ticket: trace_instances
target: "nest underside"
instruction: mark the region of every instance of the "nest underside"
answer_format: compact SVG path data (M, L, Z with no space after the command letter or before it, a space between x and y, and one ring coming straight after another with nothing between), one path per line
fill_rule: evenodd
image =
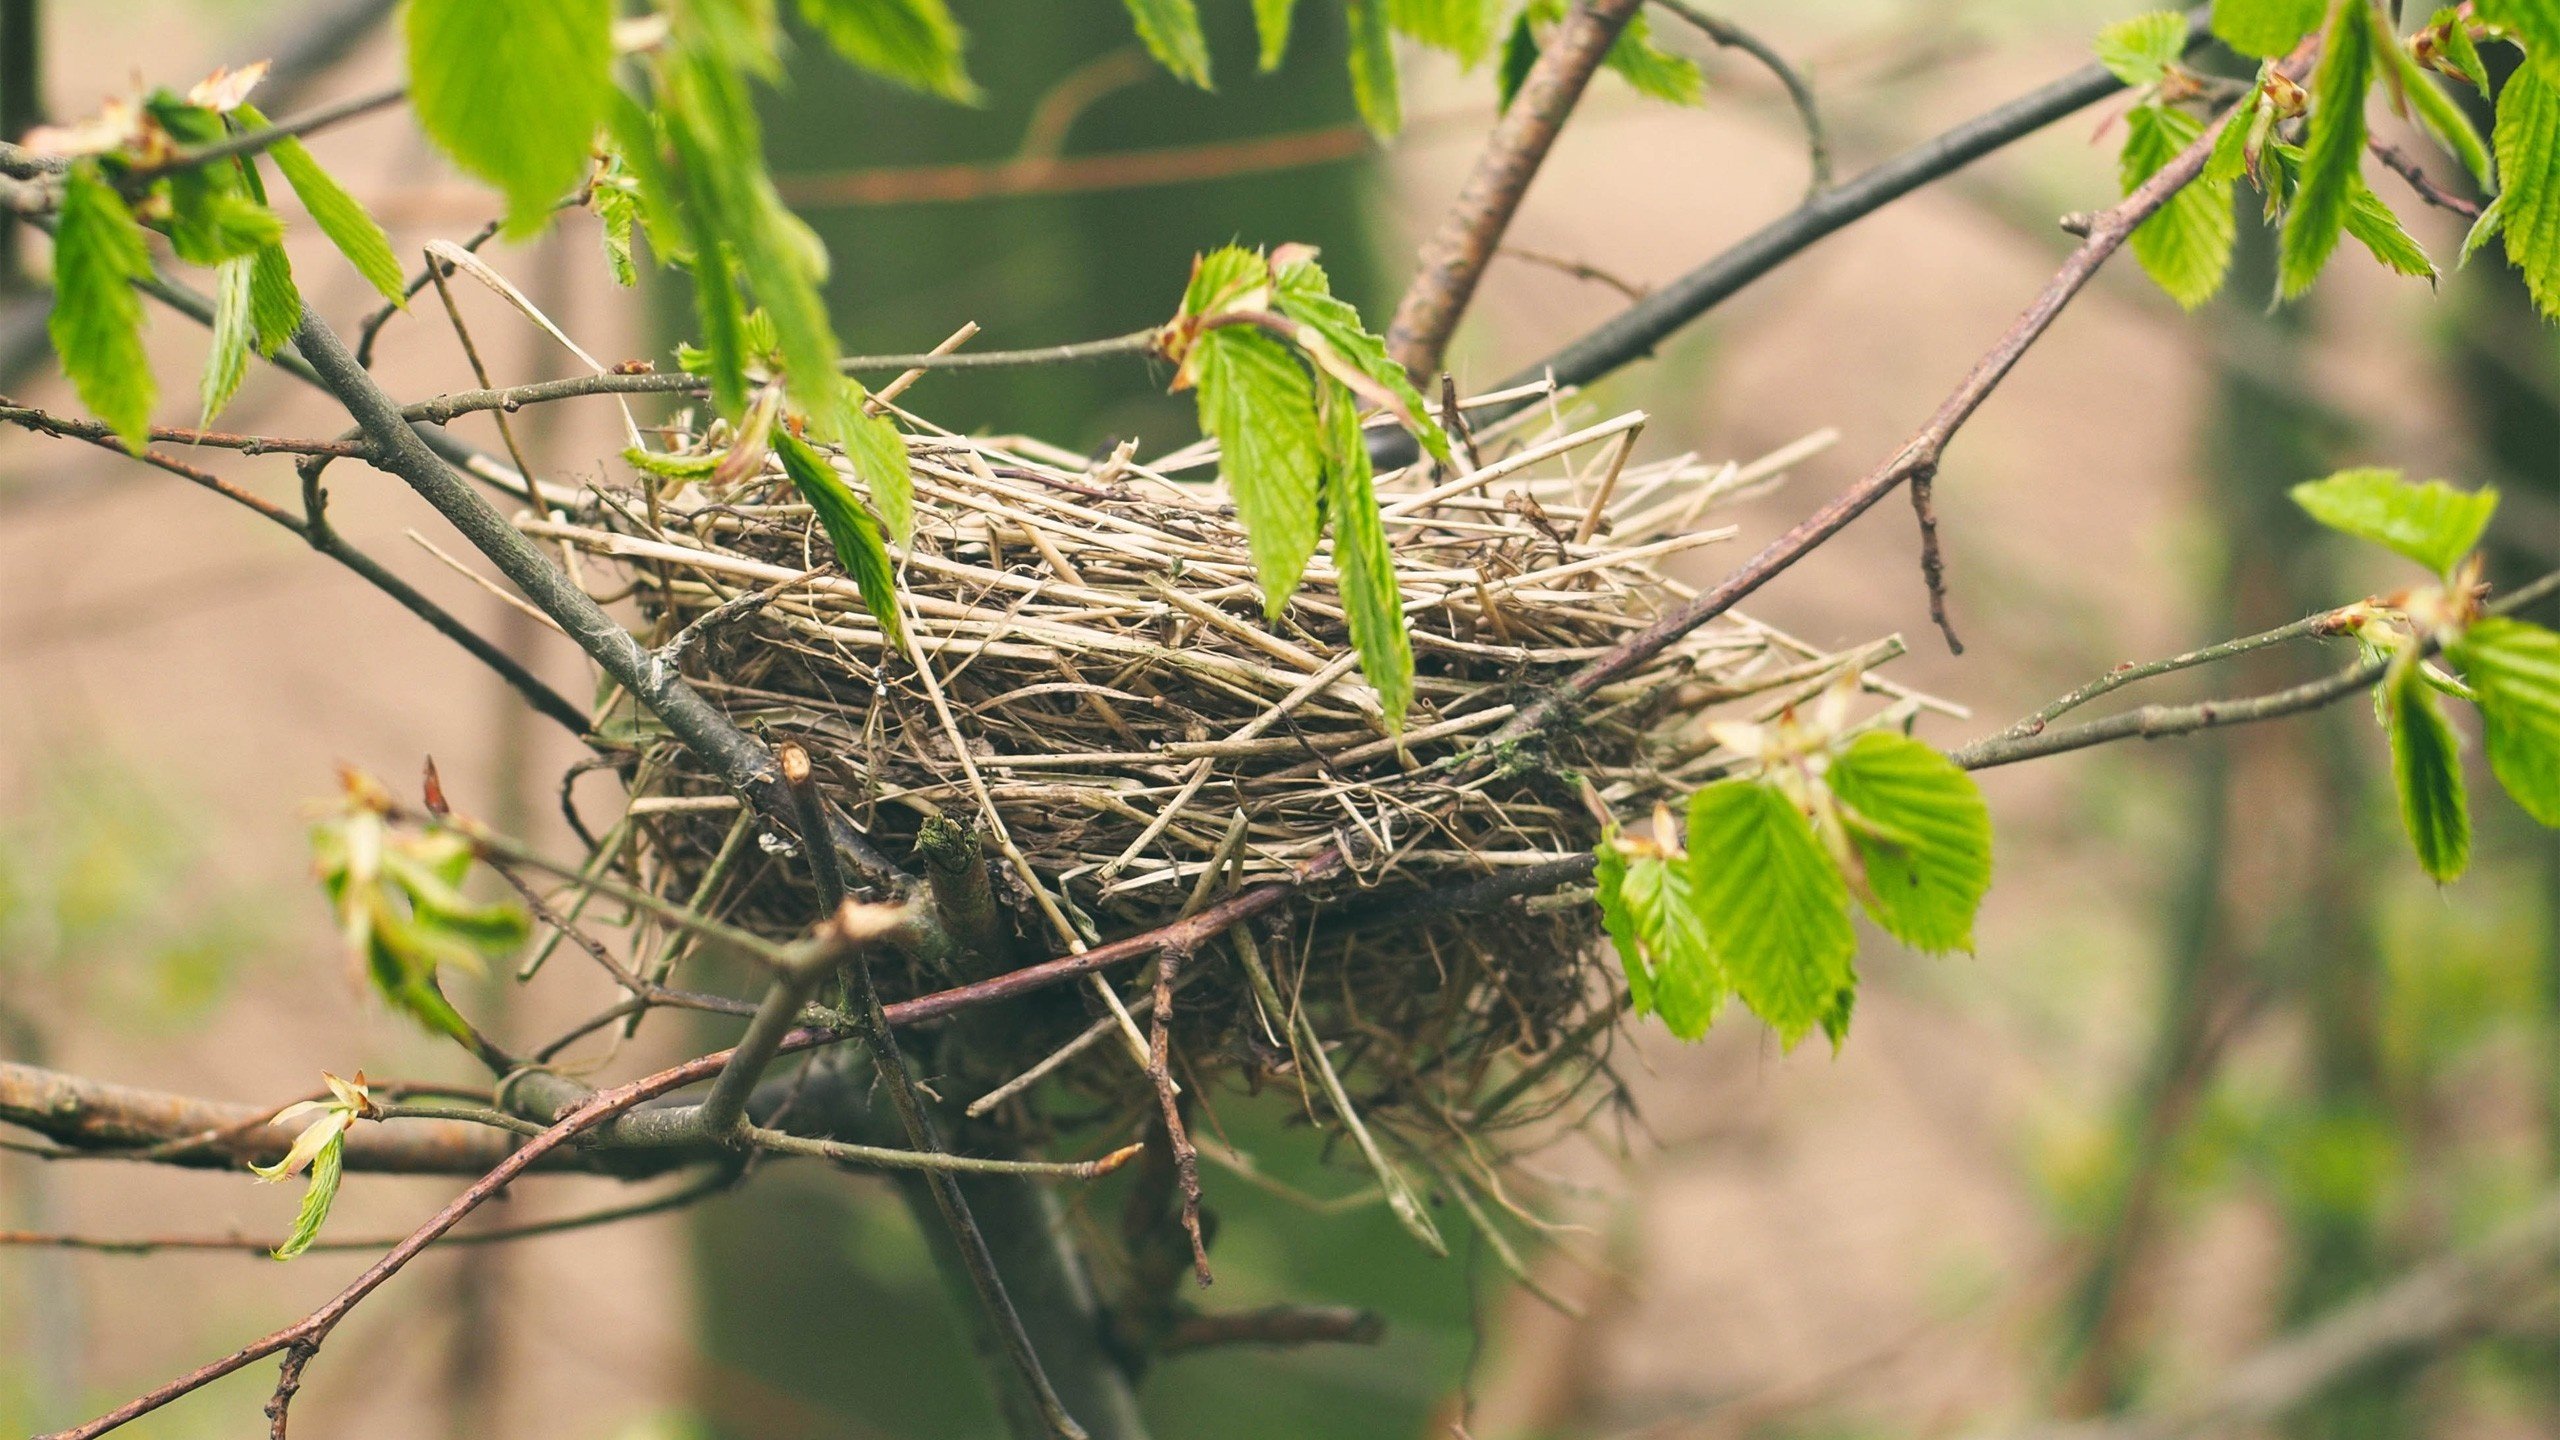
M1299 1071L1313 1037L1376 1116L1463 1112L1506 1058L1545 1053L1619 1001L1613 968L1594 965L1598 915L1588 904L1442 913L1429 897L1467 880L1590 850L1609 815L1639 816L1723 765L1704 721L1765 715L1898 650L1894 641L1832 655L1730 614L1606 685L1535 750L1464 768L1441 765L1692 593L1669 574L1679 555L1730 535L1703 518L1718 501L1773 480L1803 445L1752 464L1623 463L1637 415L1583 429L1488 435L1462 472L1420 466L1378 480L1415 657L1415 702L1401 732L1391 727L1352 652L1329 545L1279 614L1267 616L1244 536L1221 487L1172 478L1209 458L1198 447L1148 466L1122 452L1098 462L1026 441L910 436L918 523L896 558L908 642L893 646L785 478L769 472L723 490L662 479L523 528L582 551L590 586L634 601L660 641L759 591L694 631L681 661L690 680L752 732L810 750L834 804L883 853L919 875L958 854L984 866L999 920L996 939L950 969L883 970L891 1000L1163 924L1338 846L1352 862L1253 944L1289 1014L1269 1014L1230 946L1206 947L1184 965L1172 1025L1185 1083ZM775 936L805 932L816 908L803 866L752 841L728 791L683 750L635 720L628 703L610 704L599 728L632 743L632 868L653 889ZM1147 1108L1154 1097L1101 997L1079 986L961 1030L970 1052L958 1066L979 1093L1077 1046L1012 1113L1027 1123ZM1118 976L1138 1027L1153 997L1143 977Z

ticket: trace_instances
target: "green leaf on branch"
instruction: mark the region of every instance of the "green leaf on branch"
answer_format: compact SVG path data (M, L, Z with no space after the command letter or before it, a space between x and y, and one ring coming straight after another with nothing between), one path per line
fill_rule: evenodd
M303 305L286 255L281 246L270 246L258 252L252 261L252 312L255 346L262 355L272 355L293 337L300 325Z
M614 89L613 0L411 0L405 20L412 105L423 128L462 168L496 186L508 198L507 236L524 237L543 228L555 203L576 186L587 166L591 146Z
M2358 182L2345 221L2346 232L2358 240L2378 262L2397 273L2434 281L2440 274L2426 251L2403 227L2397 216L2371 189Z
M2518 269L2537 308L2547 317L2560 317L2560 89L2543 66L2530 66L2516 71L2499 93L2492 135L2497 167L2505 185L2494 205L2502 221L2503 242L2511 263ZM2491 218L2485 213L2474 235L2488 227ZM2466 255L2478 242L2466 241Z
M2192 311L2220 290L2229 268L2237 233L2232 178L2198 179L2171 196L2163 206L2134 229L2130 244L2142 268L2182 307ZM2204 134L2204 124L2185 112L2154 104L2137 107L2127 114L2127 137L2120 155L2120 180L2128 195Z
M2237 52L2266 60L2286 54L2320 22L2327 0L2213 0L2211 31Z
M1389 0L1389 12L1395 29L1425 45L1450 53L1470 68L1485 58L1493 46L1495 7L1486 0Z
M855 474L863 481L890 534L904 544L913 533L913 480L903 439L896 425L887 416L868 413L858 386L849 386L849 412L840 427L840 440Z
M2497 780L2518 805L2542 825L2560 827L2560 633L2511 618L2492 616L2477 621L2447 652L2461 668L2482 715L2488 759Z
M360 202L322 168L298 139L288 137L277 142L267 152L321 231L369 284L391 302L405 307L405 275L385 232ZM244 105L239 112L252 127L268 123L254 108Z
M1712 951L1729 975L1734 990L1789 1048L1818 1024L1837 1042L1844 1034L1856 980L1846 884L1799 807L1775 787L1758 781L1726 780L1707 786L1692 796L1688 819L1689 873L1694 900L1705 923Z
M2520 41L2534 67L2549 76L2560 77L2560 6L2554 6L2550 0L2476 0L2472 12L2480 20L2503 27Z
M2307 291L2336 248L2360 181L2361 162L2367 136L2365 98L2373 76L2376 31L2381 24L2369 0L2337 0L2310 86L2312 105L2302 166L2279 242L2279 292L2288 299Z
M1402 125L1400 76L1386 0L1345 0L1350 37L1349 71L1356 106L1369 129L1380 138L1393 137Z
M849 62L908 88L962 103L975 103L982 97L963 64L964 34L942 0L798 0L803 17Z
M292 1228L285 1240L270 1253L276 1261L289 1261L304 1253L315 1242L329 1215L341 1185L346 1134L342 1131L330 1139L312 1160L309 1179Z
M1221 467L1245 528L1269 615L1277 616L1287 603L1317 545L1320 528L1318 496L1322 466L1314 392L1310 374L1281 340L1248 325L1227 325L1201 333L1185 365L1195 377L1201 428L1221 442Z
M1696 106L1705 99L1705 78L1694 60L1665 51L1654 41L1646 14L1640 9L1622 30L1603 59L1603 67L1619 76L1639 93L1667 103Z
M2505 191L2490 199L2465 235L2458 256L2458 265L2467 265L2479 249L2503 229Z
M2423 869L2440 883L2451 883L2468 867L2470 836L2466 799L2455 736L2413 656L2395 663L2386 681L2388 725L2394 775L2404 825Z
M2188 28L2185 17L2173 11L2152 11L2123 20L2102 29L2095 42L2095 55L2101 64L2129 87L2138 88L2158 84L2185 50Z
M1824 776L1828 788L1846 811L1841 822L1865 873L1860 898L1876 923L1905 944L1932 953L1973 949L1972 924L1991 881L1992 827L1988 809L1973 781L1941 753L1918 740L1893 732L1871 731L1857 737L1831 763Z
M2467 111L2404 45L2390 40L2377 46L2388 64L2397 92L2404 97L2410 114L2451 153L2457 157L2486 193L2496 190L2495 168L2490 150Z
M2411 484L2396 470L2361 466L2295 485L2289 494L2315 520L2333 530L2385 546L2444 577L2473 549L2498 505L2498 492L2491 488L2465 492L2441 480Z
M220 180L216 170L190 171L171 177L168 188L170 212L166 227L173 252L191 263L210 266L251 255L282 240L282 217L240 189L236 167Z
M1135 29L1144 46L1164 68L1178 78L1201 89L1213 89L1209 52L1195 0L1124 0ZM1266 31L1265 47L1270 46Z
M796 489L813 508L830 539L840 566L854 579L865 606L895 650L903 654L907 637L897 597L894 569L879 526L823 454L779 426L773 433L773 445Z
M1296 0L1252 0L1259 47L1259 67L1264 73L1277 69L1286 56Z
M1314 332L1335 355L1353 366L1395 400L1399 419L1413 432L1425 451L1442 464L1452 463L1448 439L1403 368L1389 356L1384 340L1366 329L1355 307L1331 294L1328 277L1309 247L1285 247L1274 256L1272 305L1281 314Z
M92 160L76 162L65 177L54 242L54 301L47 328L56 354L85 406L115 432L129 450L139 453L146 442L155 386L141 338L143 316L134 283L153 274L148 245L140 225Z
M1620 957L1632 1007L1639 1014L1658 1014L1675 1037L1694 1041L1706 1034L1732 987L1710 946L1686 860L1642 839L1623 836L1613 829L1596 852L1597 895L1604 925Z
M1401 732L1414 695L1414 660L1392 551L1384 530L1369 455L1361 433L1356 397L1339 382L1325 381L1319 402L1325 442L1326 507L1331 517L1340 596L1351 637L1363 673L1378 694L1390 731Z
M245 377L249 353L255 336L255 255L226 261L217 269L210 348L200 387L200 424L208 425L233 396Z

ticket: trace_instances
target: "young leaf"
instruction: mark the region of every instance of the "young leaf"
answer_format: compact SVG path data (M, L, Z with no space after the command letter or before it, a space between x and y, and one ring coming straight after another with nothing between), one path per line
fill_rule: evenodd
M1203 332L1188 358L1196 379L1201 428L1221 441L1223 471L1246 531L1268 613L1276 617L1286 604L1316 547L1319 533L1318 490L1322 473L1312 383L1307 371L1279 340L1250 326L1230 325Z
M2411 115L2465 166L2485 193L2496 190L2495 169L2489 149L2468 113L2404 45L2386 40L2377 47L2395 75L2399 92L2406 97Z
M1716 957L1747 1004L1790 1048L1818 1023L1836 1034L1856 979L1853 963L1855 944L1844 881L1796 804L1769 784L1728 779L1708 786L1693 795L1687 820L1691 889Z
M393 303L405 306L405 275L383 229L356 199L327 174L298 139L286 138L279 141L267 152L322 232L369 284ZM253 108L243 104L239 113L252 127L262 127L268 122Z
M1645 96L1668 103L1693 106L1703 102L1705 91L1704 77L1694 60L1665 51L1654 42L1645 12L1639 10L1628 22L1603 58L1603 65Z
M2297 504L2325 527L2385 546L2445 576L2473 549L2499 503L2495 488L2464 492L2439 479L2413 485L2394 470L2368 467L2343 470L2321 479L2299 483L2289 492Z
M411 99L420 124L463 168L498 187L508 199L506 233L514 238L541 230L553 205L579 183L613 86L613 0L413 0L405 12Z
M2211 19L2212 32L2237 52L2266 60L2286 54L2319 23L2328 0L2214 0Z
M2439 273L2423 247L2403 228L2396 215L2370 188L2358 183L2345 220L2345 231L2359 241L2380 263L2399 274L2435 280Z
M2370 0L2339 0L2329 23L2311 85L2312 105L2304 159L2279 243L2279 293L2287 299L2307 290L2336 248L2360 180L2361 160L2366 141L2365 97L2372 78L2377 19Z
M1272 272L1274 309L1317 334L1334 354L1348 361L1396 398L1424 450L1443 464L1452 463L1449 442L1401 365L1390 358L1383 339L1367 331L1355 307L1331 294L1327 274L1306 247L1284 247L1281 261Z
M2396 663L2387 681L2389 728L2394 773L2404 825L2423 869L2441 884L2456 880L2467 866L2470 842L2466 800L2454 734L2413 659Z
M1922 951L1973 950L1972 922L1991 881L1992 829L1987 807L1973 781L1942 754L1921 742L1895 732L1871 731L1859 736L1833 760L1825 776L1827 787L1849 813L1844 822L1850 842L1863 864L1866 882L1860 897L1876 922L1902 942Z
M1498 108L1506 110L1541 53L1541 46L1535 23L1535 6L1520 11L1506 36L1496 71Z
M1325 445L1326 508L1330 513L1341 600L1362 672L1377 692L1390 730L1400 732L1414 695L1414 660L1391 549L1385 533L1374 488L1372 467L1359 422L1357 399L1340 383L1326 380L1319 400Z
M1296 0L1252 0L1259 47L1259 68L1265 72L1276 70L1286 56Z
M2478 620L2448 652L2462 669L2482 716L2490 765L2499 782L2520 807L2544 826L2560 826L2560 633L2510 618L2493 616Z
M908 466L908 454L896 424L886 417L866 413L857 386L850 400L850 413L840 426L842 443L855 474L863 481L890 534L905 544L913 532L913 478Z
M1641 841L1623 840L1613 830L1597 852L1598 897L1605 926L1620 956L1632 1006L1640 1014L1658 1014L1675 1037L1692 1041L1704 1036L1732 988L1709 944L1686 864Z
M209 266L252 254L281 240L283 229L281 218L240 189L234 169L227 178L217 180L218 170L181 171L169 181L170 212L166 227L173 251L183 260Z
M341 1184L346 1133L342 1130L328 1141L312 1160L309 1179L293 1226L285 1241L270 1253L274 1260L289 1261L304 1253L317 1238L329 1214Z
M2181 307L2192 310L2206 302L2220 289L2229 268L2237 233L2232 178L2199 178L2179 191L2134 231L2130 243L2141 266ZM2127 135L2120 157L2120 179L2129 194L2203 134L2203 124L2185 112L2154 104L2135 107L2127 116Z
M1486 0L1388 0L1393 27L1421 43L1456 56L1464 65L1472 67L1488 55L1493 39L1494 6Z
M82 160L67 172L57 217L54 251L54 302L47 329L63 370L90 411L114 430L129 450L139 453L147 438L155 384L141 340L142 309L132 283L151 276L150 254L142 229L93 161Z
M617 284L626 288L634 286L638 277L634 259L634 234L640 203L636 190L627 184L600 180L590 197L590 207L599 219L602 245L611 272Z
M2530 61L2547 76L2560 77L2560 9L2546 0L2478 0L2472 9L2478 19L2507 28L2521 41Z
M1159 63L1176 77L1203 90L1213 89L1209 52L1194 0L1124 0L1140 40ZM1265 50L1268 54L1269 42L1266 30Z
M943 0L799 0L802 16L849 62L912 89L962 103L977 103L981 93L968 76L962 58L965 37Z
M2459 250L2458 264L2467 265L2480 248L2503 229L2506 193L2502 192L2490 199L2467 232Z
M2537 308L2547 317L2560 317L2560 87L2542 65L2520 68L2506 83L2498 97L2492 137L2497 167L2505 185L2495 203L2503 222L2503 242L2511 263L2518 269ZM2485 213L2475 234L2490 222ZM2475 246L2467 240L2466 253Z
M1400 130L1402 121L1400 80L1386 0L1345 0L1350 36L1349 70L1356 106L1372 133L1390 138Z
M208 425L234 395L245 376L249 352L254 338L255 274L256 256L223 261L217 272L211 345L200 387L200 424Z
M2138 88L2160 83L2170 65L2177 61L2185 49L2188 27L2184 16L2172 11L2152 11L2123 20L2102 29L2095 42L2095 54L2100 63L2128 86Z
M773 431L773 445L796 489L812 507L829 536L840 565L855 580L865 606L882 629L892 648L903 654L906 642L903 618L897 599L894 572L879 526L822 454L779 426Z

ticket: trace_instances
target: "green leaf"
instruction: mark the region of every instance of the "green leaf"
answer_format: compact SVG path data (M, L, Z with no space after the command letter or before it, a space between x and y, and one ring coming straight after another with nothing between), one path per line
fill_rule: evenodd
M1195 375L1201 428L1221 442L1221 467L1245 528L1269 615L1277 616L1286 604L1317 545L1320 528L1318 497L1322 471L1313 388L1308 372L1281 341L1250 326L1232 325L1204 331L1195 342L1188 362Z
M2280 239L2279 290L2288 299L2309 288L2336 248L2359 184L2366 137L2365 98L2373 76L2375 31L2380 22L2369 0L2340 0L2328 26L2310 88L2312 100L2304 159Z
M799 0L802 16L849 62L909 88L963 103L976 103L981 97L963 62L964 35L943 0Z
M2377 44L2413 117L2466 167L2485 193L2496 190L2495 169L2491 153L2467 111L2404 45L2393 39Z
M1772 786L1755 781L1723 780L1694 794L1687 819L1691 888L1715 954L1746 1004L1790 1047L1818 1024L1837 1039L1855 983L1854 942L1844 878L1823 849L1803 811Z
M1448 439L1401 365L1390 357L1384 340L1366 329L1355 307L1331 294L1328 277L1310 249L1301 248L1272 272L1274 309L1315 333L1333 353L1352 364L1399 400L1415 424L1409 426L1427 453L1443 464L1452 463Z
M2485 96L2490 92L2490 82L2487 67L2470 33L2467 18L2456 8L2448 6L2436 9L2427 27L2441 37L2438 53L2441 63Z
M1341 600L1362 672L1378 693L1390 732L1400 732L1414 697L1414 660L1392 551L1386 536L1374 488L1372 465L1359 423L1356 397L1338 382L1326 381L1320 400L1325 445L1324 472Z
M840 439L853 470L863 482L892 535L905 544L913 532L913 480L903 439L895 423L885 416L866 413L857 386L850 403L851 415L842 423Z
M2494 616L2478 620L2448 651L2471 687L2484 724L2487 754L2494 775L2518 805L2544 826L2560 826L2560 634L2525 622Z
M1259 67L1264 73L1277 69L1286 56L1296 0L1252 0L1259 46Z
M1628 22L1603 58L1603 65L1643 95L1669 103L1693 106L1704 102L1705 80L1695 61L1663 50L1653 39L1646 15L1640 9Z
M207 426L234 395L245 376L248 357L254 337L255 274L256 256L225 260L217 271L211 345L200 387L200 424Z
M2491 198L2465 235L2458 256L2458 264L2467 265L2480 248L2503 229L2506 194L2502 192Z
M283 1243L270 1253L277 1261L289 1261L304 1253L316 1240L329 1214L341 1185L346 1137L342 1130L326 1144L313 1159L306 1188L291 1231Z
M2477 0L2473 8L2476 18L2506 28L2520 41L2534 66L2548 76L2560 77L2560 6L2553 5L2550 0Z
M590 198L590 206L599 219L602 247L617 285L627 288L635 285L638 277L634 259L634 235L641 202L634 186L600 179Z
M1492 48L1496 7L1487 0L1389 0L1389 11L1394 28L1425 45L1452 54L1469 67L1483 60Z
M2212 32L2238 53L2262 59L2279 57L2287 53L2321 21L2326 0L2214 0L2211 19Z
M1622 841L1613 830L1598 849L1596 873L1604 926L1620 956L1632 1004L1638 1014L1658 1014L1675 1037L1693 1041L1705 1035L1731 990L1725 971L1712 951L1686 863L1644 843Z
M2432 690L2421 681L2414 657L2396 663L2386 681L2393 768L2404 824L2423 869L2441 884L2456 880L2468 864L2470 839L2466 800L2454 733L2441 712Z
M411 100L421 126L464 169L499 188L508 199L507 235L520 238L544 228L554 204L577 185L587 165L590 149L613 90L613 0L412 0L405 13Z
M1382 138L1396 135L1402 124L1400 77L1386 0L1345 0L1350 36L1349 71L1357 109L1372 132Z
M651 475L673 479L707 479L719 466L726 452L716 452L694 455L674 455L645 450L638 447L626 447L622 453L624 459L635 467Z
M1124 0L1140 40L1159 63L1176 77L1203 90L1213 89L1208 48L1194 0ZM1266 30L1264 43L1266 55L1270 44Z
M2547 317L2560 317L2560 88L2541 65L2518 69L2498 95L2493 133L2497 167L2505 185L2495 203L2503 221L2503 242L2511 263L2518 269L2536 306Z
M1992 875L1992 828L1988 809L1972 779L1931 746L1895 732L1871 731L1857 737L1829 766L1824 779L1833 796L1850 812L1844 819L1849 841L1863 864L1866 882L1860 898L1878 924L1904 943L1929 953L1973 949L1972 925Z
M878 525L822 454L780 427L773 432L773 445L796 489L812 507L831 540L840 565L855 580L865 606L886 635L893 650L905 653L906 632L897 597L894 570Z
M2185 50L2188 27L2185 17L2173 11L2155 11L2137 15L2106 27L2095 39L2095 55L2102 65L2131 88L2157 84Z
M1541 53L1541 45L1535 26L1532 9L1525 9L1516 17L1506 36L1496 74L1498 107L1506 110Z
M145 233L93 160L76 162L65 176L54 241L54 301L47 329L64 372L91 413L112 428L128 449L139 454L146 442L156 387L141 339L142 309L133 283L151 277L152 267Z
M2358 240L2379 262L2399 274L2435 280L2439 272L2422 246L2404 228L2385 202L2367 187L2359 183L2345 221L2346 232Z
M2343 470L2321 479L2298 484L2289 492L2297 504L2324 526L2387 547L2445 576L2474 548L2499 502L2494 487L2465 492L2439 479L2413 485L2396 470L2369 467Z
M183 172L170 178L168 193L172 210L167 225L172 250L183 260L208 266L256 253L260 249L280 242L283 232L281 217L241 190L234 167L226 177L218 169Z
M405 308L405 275L383 229L356 199L327 174L298 139L288 138L279 141L267 152L322 232L369 284L384 297ZM264 126L268 122L253 107L240 106L240 113L251 126Z
M2131 247L2144 270L2183 308L2194 310L2218 292L2228 272L2237 233L2232 179L2198 179L2176 193L2132 232ZM2154 104L2137 107L2127 114L2127 137L2120 156L2120 177L2125 193L2131 193L2203 134L2203 123L2184 112Z

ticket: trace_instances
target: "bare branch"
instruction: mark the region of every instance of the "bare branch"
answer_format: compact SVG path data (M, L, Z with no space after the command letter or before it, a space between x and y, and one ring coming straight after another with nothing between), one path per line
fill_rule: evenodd
M1685 0L1653 0L1654 4L1681 18L1721 47L1742 50L1772 73L1787 93L1806 131L1809 169L1807 196L1808 202L1832 184L1832 169L1828 138L1813 89L1806 77L1777 51L1748 30L1723 17L1712 14Z

